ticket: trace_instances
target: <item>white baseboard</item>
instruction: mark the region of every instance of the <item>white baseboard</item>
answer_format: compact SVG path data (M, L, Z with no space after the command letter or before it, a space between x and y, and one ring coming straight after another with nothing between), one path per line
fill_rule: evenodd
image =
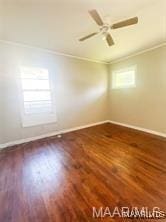
M118 122L109 120L110 123L122 126L129 128L130 128L141 131L151 134L159 136L166 138L166 134L164 133L159 132L148 129L143 128L131 125Z
M164 133L159 132L143 128L131 125L118 122L109 120L104 120L106 121L102 121L95 123L93 123L81 126L75 127L68 129L66 129L42 135L29 138L23 139L18 140L9 142L2 144L0 144L0 149L3 149L8 147L25 143L49 137L54 136L61 134L64 134L70 132L75 131L86 128L94 126L99 125L106 123L110 123L122 126L129 128L130 128L144 132L159 136L166 138L166 134Z
M17 145L33 141L40 139L46 138L48 137L55 136L57 135L66 133L79 130L82 129L94 126L99 125L106 123L110 122L108 121L110 120L104 120L106 121L102 121L98 122L85 125L71 128L70 129L66 129L50 133L41 135L39 136L32 137L30 138L22 139L14 141L9 142L2 144L0 144L0 149L2 149L16 145Z

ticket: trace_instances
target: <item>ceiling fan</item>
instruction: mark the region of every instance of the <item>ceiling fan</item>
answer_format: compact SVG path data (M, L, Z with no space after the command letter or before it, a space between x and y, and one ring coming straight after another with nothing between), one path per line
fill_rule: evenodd
M109 29L116 29L121 28L127 26L133 25L138 23L138 17L129 18L129 19L121 21L117 23L110 25L106 23L103 22L98 12L94 9L95 10L90 10L89 13L94 20L99 26L99 30L98 32L94 32L84 37L79 39L79 41L83 41L88 39L98 34L102 34L104 39L107 41L108 46L110 46L114 45L114 41L109 31L111 30Z

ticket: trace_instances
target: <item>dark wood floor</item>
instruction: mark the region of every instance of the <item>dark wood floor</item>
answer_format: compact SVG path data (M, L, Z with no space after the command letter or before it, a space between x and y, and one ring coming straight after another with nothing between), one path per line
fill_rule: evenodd
M99 221L92 218L92 207L108 206L112 208L116 206L136 206L141 207L146 206L150 208L155 206L159 207L164 211L166 207L166 140L154 137L149 135L111 124L105 124L98 126L89 128L65 134L62 138L53 137L13 147L0 152L0 222L70 222ZM104 221L125 221L123 220L106 218Z

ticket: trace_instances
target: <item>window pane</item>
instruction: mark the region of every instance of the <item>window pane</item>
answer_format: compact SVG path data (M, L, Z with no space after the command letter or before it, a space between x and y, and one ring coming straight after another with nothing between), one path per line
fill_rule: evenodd
M48 91L24 91L24 99L25 103L27 101L40 101L47 100L51 100L51 93Z
M118 86L129 85L134 84L134 74L131 70L130 72L118 73L117 72L116 79L116 85Z
M52 111L52 105L51 101L38 101L34 102L24 102L24 106L25 114L30 114L45 113L51 113Z
M31 67L21 67L21 77L27 79L48 79L48 70L39 68Z
M23 94L23 105L24 111L23 118L24 122L23 125L27 126L28 124L33 125L35 125L35 123L39 124L47 122L48 121L49 123L52 117L54 122L56 118L54 120L55 114L55 110L53 110L53 104L51 95L51 91L49 81L49 74L47 69L38 68L34 67L20 67L21 73L22 92Z
M41 89L45 89L43 90L48 89L49 89L49 81L47 80L39 80L27 79L23 79L22 82L22 88L26 90Z
M113 73L112 86L114 88L122 88L135 86L135 69L134 67L127 70L123 71L117 71Z

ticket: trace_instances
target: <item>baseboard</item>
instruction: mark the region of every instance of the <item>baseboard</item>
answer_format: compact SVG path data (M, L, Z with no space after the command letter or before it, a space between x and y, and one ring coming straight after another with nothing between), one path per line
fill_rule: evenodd
M0 149L2 149L16 145L17 145L33 141L40 139L46 138L48 137L55 136L60 134L64 134L70 132L76 131L82 129L83 129L94 126L100 125L106 123L110 123L122 126L129 128L130 128L144 132L158 136L166 138L166 134L164 133L159 132L143 128L131 125L118 122L109 120L104 120L106 121L102 121L85 125L71 128L69 129L62 130L42 135L29 138L23 139L18 140L9 142L8 143L0 144Z
M159 132L148 129L143 128L131 125L118 122L109 120L109 124L110 123L122 126L129 128L130 128L140 131L144 132L158 136L166 138L166 134L164 133Z
M85 125L71 128L70 129L66 129L50 133L41 135L39 136L32 137L30 138L22 139L14 141L9 142L2 144L0 144L0 149L2 149L16 145L17 145L33 141L40 139L46 138L48 137L55 136L60 134L64 134L66 133L75 131L86 128L99 125L106 123L110 122L108 121L110 120L104 120L106 121L102 121L98 122Z

